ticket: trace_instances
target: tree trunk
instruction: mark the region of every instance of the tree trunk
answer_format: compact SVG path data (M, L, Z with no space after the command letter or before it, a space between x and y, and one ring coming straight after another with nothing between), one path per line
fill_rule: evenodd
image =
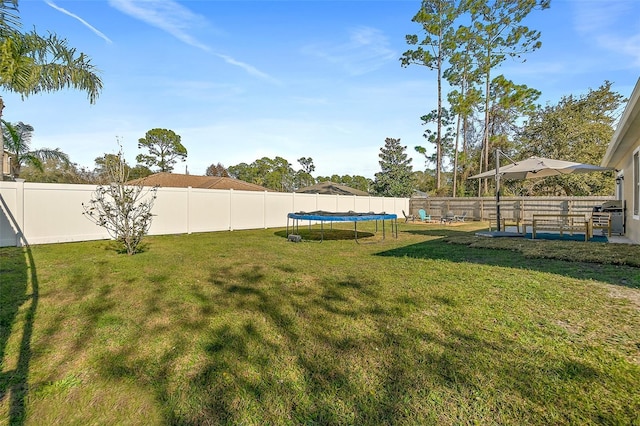
M486 73L485 82L485 126L483 139L484 153L482 162L484 166L484 170L489 170L488 166L489 164L489 152L490 148L489 143L489 126L490 118L489 114L490 96L490 68L488 68ZM487 193L488 191L488 187L487 178L484 181L484 192ZM487 58L491 58L491 53L492 52L488 51Z
M455 142L454 161L453 185L453 193L452 195L455 199L457 192L457 186L458 164L458 158L459 136L461 124L461 117L458 113L457 120L457 125Z
M436 188L440 190L441 184L442 154L442 142L441 138L442 128L442 38L440 35L439 40L437 66L437 93L438 100L437 113L437 133L436 156Z

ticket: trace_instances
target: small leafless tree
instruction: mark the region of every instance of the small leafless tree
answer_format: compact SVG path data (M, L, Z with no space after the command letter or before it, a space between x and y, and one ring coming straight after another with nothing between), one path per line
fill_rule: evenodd
M153 216L151 212L157 195L157 187L144 187L141 183L133 184L128 184L129 172L121 147L119 153L111 157L110 161L105 161L105 166L111 183L98 186L90 202L82 204L84 210L83 215L96 224L106 229L112 238L123 245L128 255L132 255L138 252L141 241L148 232Z

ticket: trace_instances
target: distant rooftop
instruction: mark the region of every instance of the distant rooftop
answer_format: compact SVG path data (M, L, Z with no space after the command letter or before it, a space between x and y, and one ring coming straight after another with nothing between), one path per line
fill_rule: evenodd
M162 172L151 175L147 177L133 180L128 182L130 184L149 186L170 187L179 187L184 188L189 187L207 189L215 189L230 190L228 189L251 191L272 191L262 186L237 179L226 177L219 177L191 175Z

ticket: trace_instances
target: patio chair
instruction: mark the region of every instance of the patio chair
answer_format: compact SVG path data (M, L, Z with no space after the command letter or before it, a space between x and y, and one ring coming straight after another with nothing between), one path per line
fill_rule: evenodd
M412 214L407 215L403 209L402 212L402 213L405 219L405 223L407 223L410 219L413 223L415 220L415 216Z
M467 214L467 213L465 210L462 215L458 215L454 216L454 221L459 222L464 222L466 218Z
M427 213L426 212L424 209L419 209L418 212L420 219L423 222L430 222L431 220L431 215Z
M451 211L450 211L446 213L446 215L441 218L441 223L445 223L445 224L453 222L455 219L455 214Z

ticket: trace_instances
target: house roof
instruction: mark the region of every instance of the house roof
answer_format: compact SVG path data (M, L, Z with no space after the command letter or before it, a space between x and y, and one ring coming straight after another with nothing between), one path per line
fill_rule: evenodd
M366 192L329 181L325 181L308 187L297 189L296 193L324 194L336 195L334 194L345 195L368 196L370 195Z
M217 189L230 190L228 189L251 191L272 191L259 185L228 177L222 177L204 176L180 174L162 172L151 175L147 177L133 180L127 183L136 185L141 184L145 186L174 187L180 187L184 188L188 187L206 189Z
M616 129L601 163L602 166L609 167L615 167L640 138L640 78L638 80Z

